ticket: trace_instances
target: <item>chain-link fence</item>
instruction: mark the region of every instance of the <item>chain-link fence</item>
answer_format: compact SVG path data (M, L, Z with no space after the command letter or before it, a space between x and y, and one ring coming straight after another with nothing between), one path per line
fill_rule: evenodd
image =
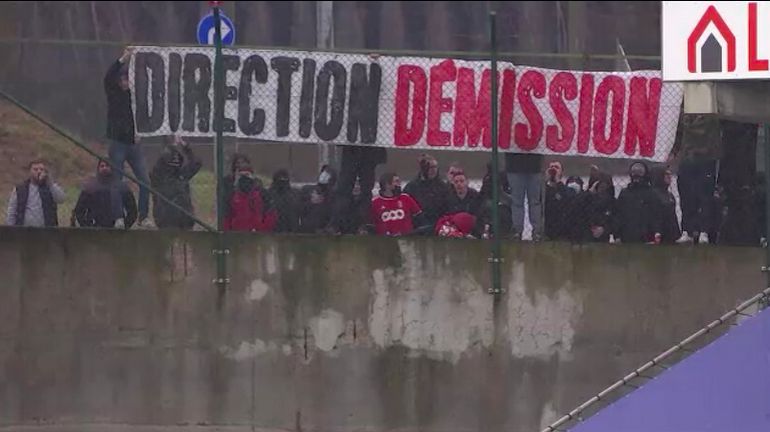
M488 55L474 53L447 58L445 54L417 53L297 51L238 48L223 51L224 99L225 194L229 228L302 233L409 233L487 236L492 211L489 164L491 140ZM758 244L763 235L763 185L753 176L756 152L757 127L705 118L681 116L682 87L661 82L658 71L594 72L595 65L608 59L583 59L584 70L559 70L520 66L524 62L544 65L574 63L575 58L501 55L498 76L499 142L504 190L500 203L503 236L581 242L670 242L693 239L734 244ZM145 182L210 225L214 225L217 210L214 146L214 49L199 47L139 47L129 63L115 65L115 84L128 72L141 157L121 155L131 173L133 160L143 160ZM67 194L60 212L60 225L70 222L81 186L97 173L95 161L69 155L60 157L42 147L37 153L62 165L53 167ZM374 210L370 198L380 199L380 182L387 173L397 174L423 216L394 229L402 213L387 200ZM255 200L240 192L239 177L251 177L264 207L259 223L234 221L239 209L250 211ZM137 205L137 221L145 217L166 228L163 204L132 186ZM2 193L8 194L23 178L32 153L16 156L18 171L4 181ZM339 155L338 163L320 171L324 145ZM110 141L91 142L89 147L109 159ZM630 187L633 162L646 164L635 168L640 181ZM472 214L474 223L449 217L459 212ZM111 62L106 61L97 81L102 84ZM727 145L742 150L724 156L720 149ZM174 145L174 135L181 136L188 146Z

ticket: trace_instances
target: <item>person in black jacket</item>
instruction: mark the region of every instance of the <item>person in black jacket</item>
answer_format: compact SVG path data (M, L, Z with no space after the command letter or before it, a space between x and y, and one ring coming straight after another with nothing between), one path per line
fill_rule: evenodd
M562 165L558 162L551 162L547 170L547 179L545 189L545 235L548 240L567 240L570 230L571 217L570 213L572 202L572 198L577 194L567 187L562 181Z
M617 240L626 243L647 243L655 241L655 209L656 197L651 185L648 166L642 162L634 162L629 169L631 183L621 191L616 203L616 227L614 231Z
M137 179L148 185L149 181L142 151L136 138L132 103L127 70L133 52L133 48L126 48L122 56L109 67L104 79L104 85L107 101L107 126L106 137L109 141L109 157L112 164L122 170L127 161ZM139 226L146 227L153 227L148 218L149 212L149 191L144 187L140 187L139 196ZM118 179L122 179L122 173L115 173ZM121 209L116 207L113 211L117 212Z
M371 202L371 198L363 193L360 182L356 182L352 192L352 197L349 203L349 207L345 213L345 217L340 221L340 233L356 235L369 233L367 226L369 222Z
M480 194L481 204L477 221L476 235L483 238L488 238L494 234L493 221L493 212L494 208L493 193L492 168L491 164L487 164L487 171L483 179ZM500 230L503 236L511 232L512 228L512 217L510 189L506 173L502 172L498 174L498 212L500 224Z
M427 224L434 227L439 218L444 215L449 211L451 190L449 186L440 179L438 171L438 163L434 157L424 154L418 160L420 170L417 177L406 185L404 192L414 198L422 210Z
M167 146L155 165L150 175L152 187L165 197L192 214L194 211L190 188L190 181L198 173L202 164L187 143L179 137L175 137L173 145ZM170 205L165 201L153 195L153 213L156 224L160 228L170 228L191 229L194 225L193 219Z
M113 174L111 166L105 160L100 160L97 167L97 175L86 182L80 194L74 210L74 214L79 226L84 227L92 227L128 229L133 225L137 217L136 203L133 194L126 184ZM120 213L114 213L114 208L120 208Z
M300 221L300 212L301 200L299 192L291 186L289 174L286 169L280 169L273 174L273 181L269 190L270 199L277 213L278 220L274 232L281 233L295 233L299 231Z
M479 192L469 186L464 172L460 170L454 173L452 177L453 188L450 196L448 213L456 213L463 212L478 216L481 208L481 198Z
M310 192L307 200L303 201L300 216L300 221L299 232L307 234L320 234L325 232L330 222L332 212L332 208L329 196L320 185L316 185Z
M666 244L674 244L682 235L678 220L676 213L676 199L669 189L671 184L672 172L666 168L658 167L652 170L652 184L655 196L654 227L655 235L659 235L659 242Z
M612 176L597 170L590 178L587 191L577 197L574 207L581 217L573 236L573 241L607 243L612 233L615 208L615 200Z
M360 199L368 203L372 198L372 193L375 182L375 172L378 165L386 163L387 159L386 149L381 147L359 146L342 146L342 151L339 178L334 197L327 197L333 208L332 219L327 231L334 233L342 233L342 225L346 225L345 218L347 217L346 212L352 207L354 199L352 195L353 189L358 182L362 194Z

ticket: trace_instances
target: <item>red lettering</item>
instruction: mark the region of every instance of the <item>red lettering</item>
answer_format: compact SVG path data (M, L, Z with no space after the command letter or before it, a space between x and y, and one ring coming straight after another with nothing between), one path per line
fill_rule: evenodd
M635 155L638 140L639 148L639 156L650 157L654 156L657 132L660 98L662 82L659 78L650 79L649 95L647 91L647 79L642 77L635 77L631 79L628 118L626 127L625 144L625 153L630 156Z
M609 155L613 154L618 150L621 140L624 113L625 91L625 85L623 79L617 76L611 75L605 77L599 85L596 93L594 115L593 140L595 149L600 153ZM612 92L612 104L610 114L610 132L608 137L606 134L606 123L608 114L609 96Z
M520 149L527 151L534 150L538 145L543 133L543 119L532 99L532 92L535 97L540 99L545 96L546 84L544 74L534 70L529 70L522 75L517 93L519 103L523 113L529 124L517 123L514 129L514 138L515 142Z
M448 146L452 135L448 132L441 130L441 117L442 113L451 112L453 108L453 103L452 98L443 98L443 83L456 80L457 70L452 59L448 59L431 68L430 73L428 117L427 144L430 146Z
M562 130L561 138L559 135L559 127L555 125L549 125L546 129L546 146L553 151L557 153L565 153L570 147L575 134L575 122L569 109L564 100L574 100L577 96L577 81L574 75L568 72L559 72L552 80L549 87L549 103Z
M491 112L491 70L483 70L478 96L475 91L474 70L469 68L459 68L457 83L457 92L455 102L455 109L453 139L454 147L461 147L465 146L467 134L467 142L469 147L477 147L483 130L484 134L484 147L491 147Z
M503 80L501 92L501 96L499 117L498 146L501 149L509 149L511 145L511 137L513 113L515 93L515 83L516 79L514 70L507 69L503 71Z
M757 59L757 3L749 3L748 26L748 30L749 34L748 39L748 48L749 54L748 67L750 71L767 71L769 67L769 63L767 59Z
M577 148L579 153L584 154L588 152L590 142L593 111L594 83L594 76L591 74L583 74L581 79L580 97L578 119L578 133Z
M397 72L397 82L395 108L394 145L401 147L412 146L418 142L422 137L424 129L426 115L425 110L426 102L427 80L426 73L421 67L413 65L400 65ZM411 112L411 123L409 120L410 106L412 107ZM412 94L410 100L410 89Z

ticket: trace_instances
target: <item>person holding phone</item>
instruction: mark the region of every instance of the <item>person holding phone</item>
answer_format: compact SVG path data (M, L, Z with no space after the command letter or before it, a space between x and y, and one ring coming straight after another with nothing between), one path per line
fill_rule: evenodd
M58 204L63 203L66 197L63 190L52 178L44 161L37 158L28 165L29 173L29 178L15 187L9 200L7 211L7 224L13 226L40 227L49 227L58 226Z

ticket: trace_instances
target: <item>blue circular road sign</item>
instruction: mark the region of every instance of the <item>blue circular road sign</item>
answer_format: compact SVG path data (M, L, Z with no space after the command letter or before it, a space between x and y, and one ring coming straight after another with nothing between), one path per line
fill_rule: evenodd
M215 31L214 26L214 19L213 12L200 20L197 30L197 39L200 44L207 45L214 45L214 35ZM223 45L233 45L235 41L235 27L232 21L220 11L221 35Z

